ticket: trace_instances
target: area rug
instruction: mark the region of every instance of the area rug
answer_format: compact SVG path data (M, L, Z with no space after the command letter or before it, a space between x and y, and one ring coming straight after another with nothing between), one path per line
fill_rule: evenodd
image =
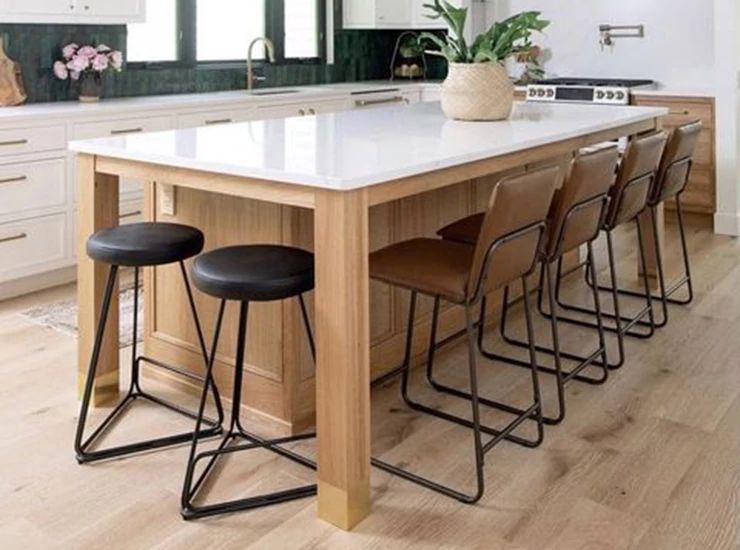
M19 313L22 317L44 327L48 327L65 334L77 337L78 331L78 306L76 300L64 300L33 308ZM132 284L120 290L120 347L126 347L132 345L134 286ZM143 289L139 287L139 321L137 341L143 341Z

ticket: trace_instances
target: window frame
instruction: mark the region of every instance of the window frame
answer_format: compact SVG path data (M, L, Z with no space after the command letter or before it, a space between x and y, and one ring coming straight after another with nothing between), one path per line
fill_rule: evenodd
M200 69L209 70L242 68L246 63L248 53L244 51L244 58L236 60L217 60L201 61L197 59L197 31L196 0L176 0L177 12L176 32L177 40L177 61L141 61L127 62L127 69ZM275 65L308 64L320 64L325 62L327 54L327 33L326 0L317 0L317 25L318 55L310 58L285 58L284 0L265 0L265 35L273 41L275 48ZM256 60L255 65L267 64L264 60Z

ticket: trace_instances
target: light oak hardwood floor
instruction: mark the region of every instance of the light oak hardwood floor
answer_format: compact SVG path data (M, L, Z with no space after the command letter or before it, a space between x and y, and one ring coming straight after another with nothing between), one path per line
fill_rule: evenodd
M569 386L568 417L562 426L547 429L545 445L533 451L505 443L487 455L487 492L479 506L467 507L375 470L373 474L374 513L352 533L344 533L316 519L315 503L311 500L195 523L179 520L179 494L187 448L180 448L115 462L81 467L73 460L72 437L79 406L75 394L75 339L32 324L17 314L25 308L73 296L74 287L64 287L0 304L0 548L19 548L277 548L460 548L549 550L605 549L740 550L740 255L740 242L692 225L690 237L697 291L696 303L687 308L672 307L670 325L648 342L628 340L628 364L603 387ZM398 399L396 383L373 392L373 452L452 484L469 487L473 480L471 436L464 429L409 412ZM231 497L311 480L310 472L259 451L228 460L220 481L209 490L212 496ZM527 371L481 361L480 369L485 395L524 402L529 388ZM114 438L146 436L188 426L184 422L142 405L122 422ZM438 364L444 379L465 386L465 346L459 343L440 351ZM467 405L435 395L416 372L414 392L421 398L464 414ZM618 241L624 279L634 278L634 235L628 231ZM567 349L587 351L592 335L563 327ZM676 272L676 240L671 230L668 241L670 272ZM574 278L567 289L577 299L587 296ZM545 398L552 404L552 379L544 376ZM547 343L547 324L537 322L541 343ZM487 423L502 422L503 416L485 413ZM311 443L300 448L313 453Z

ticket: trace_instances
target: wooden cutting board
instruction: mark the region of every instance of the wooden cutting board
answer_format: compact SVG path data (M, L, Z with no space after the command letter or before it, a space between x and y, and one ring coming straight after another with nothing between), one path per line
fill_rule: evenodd
M19 105L26 101L27 96L23 82L20 64L12 60L7 56L2 39L0 37L0 107Z

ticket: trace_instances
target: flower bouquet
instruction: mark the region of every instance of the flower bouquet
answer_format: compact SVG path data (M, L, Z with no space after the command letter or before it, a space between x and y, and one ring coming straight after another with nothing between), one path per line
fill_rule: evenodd
M86 45L81 46L75 43L70 43L62 49L62 59L56 62L53 67L55 76L61 80L80 81L80 90L79 101L84 102L95 102L99 101L102 89L102 74L109 70L121 72L123 64L123 54L119 51L102 44L98 46Z

